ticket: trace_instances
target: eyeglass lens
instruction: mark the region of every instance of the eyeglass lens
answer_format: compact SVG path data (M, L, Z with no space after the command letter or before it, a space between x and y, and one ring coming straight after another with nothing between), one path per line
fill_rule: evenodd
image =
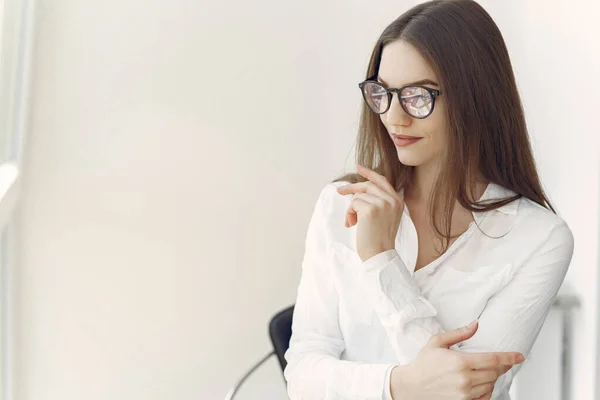
M412 116L418 118L422 118L430 113L433 103L430 93L426 90L420 87L409 87L403 89L400 93L400 98L405 110ZM375 113L380 114L384 112L388 109L391 96L388 95L384 86L373 82L366 82L363 88L364 96L367 104Z

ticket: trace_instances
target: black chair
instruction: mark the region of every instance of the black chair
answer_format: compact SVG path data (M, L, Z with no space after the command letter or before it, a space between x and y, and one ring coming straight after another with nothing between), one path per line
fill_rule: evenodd
M229 391L225 400L232 400L243 384L250 375L268 360L271 356L275 355L280 365L282 374L287 364L284 355L288 348L292 332L292 320L294 308L293 305L279 312L271 318L269 325L269 335L273 346L273 350L250 368Z

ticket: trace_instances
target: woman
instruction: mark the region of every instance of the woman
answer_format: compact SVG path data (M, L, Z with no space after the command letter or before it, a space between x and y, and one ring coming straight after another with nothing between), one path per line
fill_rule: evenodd
M470 0L435 1L419 4L391 23L383 32L372 53L365 81L359 84L364 100L357 147L357 174L349 174L326 185L320 193L309 224L285 373L290 399L391 399L395 400L482 399L508 399L511 382L532 347L565 276L573 253L573 236L567 224L557 215L542 189L534 163L523 112L506 46L496 24L481 6Z

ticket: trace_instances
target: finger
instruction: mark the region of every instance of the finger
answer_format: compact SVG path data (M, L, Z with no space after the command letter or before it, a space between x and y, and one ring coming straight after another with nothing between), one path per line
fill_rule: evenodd
M371 195L367 193L359 193L355 194L347 211L347 215L350 215L354 222L351 226L358 222L358 214L366 215L368 213L372 213L376 209L382 209L385 205L385 201L380 198L376 196Z
M358 220L356 214L351 214L349 225L352 226L356 225L358 222Z
M363 182L345 185L340 187L337 189L338 193L345 195L347 194L364 193L368 193L380 197L389 203L393 205L395 201L402 201L397 192L392 195L371 181L366 181L368 182Z
M472 389L471 394L471 398L478 398L489 393L493 392L494 386L494 382L490 382L492 383L487 383L474 386Z
M444 332L435 335L431 338L427 344L432 347L437 347L450 348L451 346L461 342L473 336L478 328L478 324L477 320L464 327L459 328L452 331Z
M345 225L346 227L350 227L354 226L357 222L358 219L357 216L356 204L351 203L348 207L346 211L345 218ZM354 201L354 197L356 197L356 195L355 195L352 200L353 201Z
M372 205L373 206L382 207L386 203L385 200L375 195L368 193L358 193L353 196L352 202L353 202L357 199L363 200L364 201Z
M496 352L492 353L461 353L470 368L475 369L489 369L504 366L511 366L523 362L525 358L520 352Z
M357 224L358 220L357 212L350 207L349 207L346 213L346 220L345 224L347 227L351 227Z
M357 224L358 220L358 218L357 214L354 210L350 210L349 214L348 212L347 215L348 227L351 227Z
M373 205L369 202L363 199L362 196L355 195L351 202L347 212L350 214L355 214L357 219L359 214L367 214L372 209Z
M486 369L484 370L473 370L469 375L473 386L480 385L488 383L494 383L498 378L503 373L502 370L496 369ZM478 395L478 396L484 393L484 392Z
M374 171L364 166L357 164L357 173L373 182L391 194L396 192L396 191L385 177Z
M365 215L370 212L375 208L378 208L383 206L384 201L377 197L364 193L360 193L354 195L346 214L348 219L352 221L351 226L352 226L358 222L358 215L360 214Z
M490 400L492 395L492 392L490 392L488 393L483 395L473 400Z
M504 374L509 371L512 367L512 365L505 365L507 366L502 366L495 369L497 370L500 375Z
M349 206L346 212L346 219L347 227L351 227L355 225L356 224L358 219L356 211L351 207L353 206Z
M479 385L473 387L471 393L471 398L476 399L488 399L490 398L494 388L494 383L488 383Z

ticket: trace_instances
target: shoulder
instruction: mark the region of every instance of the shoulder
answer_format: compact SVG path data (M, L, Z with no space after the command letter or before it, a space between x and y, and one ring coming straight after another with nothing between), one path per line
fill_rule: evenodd
M321 188L313 211L313 219L315 222L315 229L321 230L321 234L327 237L328 241L340 241L346 243L351 243L351 234L352 228L348 228L344 225L346 213L352 199L352 195L343 195L338 193L337 189L350 183L347 181L328 182L324 187Z
M524 241L524 243L529 243L530 249L539 254L551 251L555 253L562 258L571 258L574 247L574 236L567 222L560 216L548 209L527 198L522 197L520 201L515 227Z
M340 207L346 206L349 204L351 196L338 193L337 189L351 183L347 181L328 182L324 187L321 188L317 201L317 206L320 207L321 211L329 214L339 211Z
M560 258L570 258L573 252L574 238L570 228L564 219L550 210L525 197L521 197L493 211L489 222L486 226L493 235L503 238L501 242L504 249L511 252L517 259L528 259L550 252ZM495 183L485 192L488 198L499 199L514 197L517 192Z
M554 232L559 232L553 234L559 236L566 241L572 241L572 233L566 221L560 216L545 207L526 197L521 197L508 204L497 209L495 215L502 219L507 218L512 221L511 226L513 229L519 231L528 237L529 243L542 240ZM496 199L508 198L516 195L517 193L499 184L493 183L487 192L488 197Z
M573 236L567 222L563 218L552 211L527 198L523 197L520 200L518 215L523 224L530 226L535 226L542 230L549 231L557 229L569 234L568 236Z

